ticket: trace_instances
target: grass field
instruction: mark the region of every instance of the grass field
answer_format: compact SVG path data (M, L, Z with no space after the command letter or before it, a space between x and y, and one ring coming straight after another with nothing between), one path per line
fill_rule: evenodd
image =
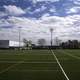
M70 80L80 80L80 50L55 50L49 51L51 50L26 50L22 51L8 50L0 50L0 80L67 80L60 67L55 58L55 56L56 56L59 62L65 73L69 79ZM54 52L52 54L52 51ZM54 53L54 56L53 54Z

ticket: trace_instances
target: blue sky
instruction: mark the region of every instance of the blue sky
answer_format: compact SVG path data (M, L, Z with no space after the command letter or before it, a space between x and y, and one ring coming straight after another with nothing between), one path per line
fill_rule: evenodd
M54 29L54 35L53 39L54 41L56 37L57 37L62 40L75 39L76 39L80 40L79 36L80 34L80 0L0 0L0 26L1 30L0 31L0 35L1 39L7 39L14 40L18 41L18 29L19 31L18 27L21 27L21 41L24 38L29 39L34 41L32 42L36 42L38 38L45 38L49 43L50 33L49 29L52 28ZM2 36L3 35L5 36Z
M5 10L4 6L6 5L7 6L12 5L18 7L19 7L24 10L28 9L26 13L23 15L21 16L30 17L39 18L46 13L48 13L52 16L58 15L59 16L67 16L68 14L67 13L67 9L70 9L72 7L77 6L75 7L80 6L75 4L75 0L1 0L0 3L1 4L0 8L2 11L6 11ZM50 11L50 9L54 9L55 7L56 12L52 11ZM76 14L74 13L69 13L69 15L72 14ZM79 2L78 0L76 1ZM79 13L78 11L77 13ZM36 11L37 10L39 11Z

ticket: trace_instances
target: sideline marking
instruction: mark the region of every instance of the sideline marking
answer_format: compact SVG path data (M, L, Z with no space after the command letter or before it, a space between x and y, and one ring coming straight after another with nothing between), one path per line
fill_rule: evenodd
M56 56L52 50L51 51L58 64L62 72L66 78L68 80L70 80L64 70Z
M31 54L2 54L0 55L5 55L16 56L21 56L21 55L25 56L23 55L27 56L31 55L29 56L33 55L31 56L36 55L43 55L41 56L46 55L53 55L51 54L39 54L41 53L37 54L38 53L33 54L29 53Z
M14 67L17 65L21 64L25 61L21 61L8 67L0 72L1 75L3 73Z
M1 74L16 66L17 65L24 63L24 61L19 61L18 63L16 63L6 68L7 68L1 71L0 71L0 74ZM23 56L25 53L22 54ZM48 54L45 54L45 55L48 55ZM51 55L50 53L49 55ZM55 62L53 62L54 64ZM36 63L36 62L33 62ZM43 62L43 63L45 63ZM11 55L11 54L10 54ZM19 55L20 55L20 54ZM32 54L31 54L32 55ZM41 54L42 55L42 54ZM44 55L44 54L43 54ZM2 58L3 59L3 58ZM52 62L51 62L52 63Z
M41 72L45 71L46 72L51 71L49 72L53 71L52 72L54 71L57 72L55 71L60 72L62 70L10 70L12 71L16 72L14 71L23 72L28 72L26 71L36 72L34 71L39 72L37 71Z
M21 61L0 61L0 63L19 63ZM43 64L50 63L57 63L55 62L28 62L24 61L23 63L43 63L41 64L45 63Z
M62 54L65 54L76 59L80 59L80 57L70 54L70 52L62 51L59 51L64 53Z

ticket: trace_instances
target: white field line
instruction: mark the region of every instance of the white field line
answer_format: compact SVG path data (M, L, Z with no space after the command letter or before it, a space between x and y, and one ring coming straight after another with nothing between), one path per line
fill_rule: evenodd
M80 57L76 56L64 51L60 51L67 55L76 59L80 59Z
M22 72L33 71L47 71L45 72L49 71L51 72L52 71L59 71L60 73L60 70L9 70L11 71L15 71Z
M58 64L62 72L66 78L68 80L69 80L69 79L63 68L60 63L58 59L52 50L51 51Z
M0 63L18 63L22 61L20 61L0 61ZM26 61L22 62L23 63L45 63L43 64L48 63L57 63L55 62L24 62Z
M14 67L17 65L21 64L25 61L21 61L8 67L0 72L1 75L3 73Z
M51 54L1 54L4 55L8 55L12 56L10 55L16 56L23 55L27 56L28 55L53 55Z
M17 65L24 63L24 61L19 61L18 63L16 63L6 68L6 69L3 70L0 72L1 75L3 73L16 66ZM39 55L44 55L44 54L39 54ZM24 55L25 53L21 54ZM50 53L49 55L51 55ZM19 54L20 55L20 54ZM32 55L32 54L31 55ZM37 54L36 54L37 55ZM45 54L46 55L46 54Z
M19 62L12 65L1 71L0 74L4 73L5 72L14 67L17 65L24 63L24 61L19 61ZM42 55L42 54L41 53L41 55ZM53 63L54 63L54 62L53 61Z

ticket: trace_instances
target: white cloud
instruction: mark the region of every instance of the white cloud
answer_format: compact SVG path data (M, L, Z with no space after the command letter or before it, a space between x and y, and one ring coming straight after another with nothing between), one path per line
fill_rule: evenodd
M55 8L50 9L49 11L54 13L55 12L56 12Z
M45 10L47 8L45 6L41 6L41 10Z
M11 26L11 25L7 20L3 19L1 19L0 22L0 28L5 27L6 29L6 26Z
M41 9L39 8L34 11L35 12L40 12Z
M59 0L32 0L34 4L37 3L38 2L45 1L56 2L61 1ZM34 5L34 6L35 6L36 5Z
M56 9L54 5L52 8L51 7L49 11L52 13L56 13Z
M46 19L44 18L51 16L49 15L51 14L47 13L45 14L40 18L42 19Z
M74 4L79 5L80 5L80 0L73 0Z
M21 8L14 5L10 5L6 6L6 4L4 7L6 11L6 13L8 13L10 15L16 16L20 15L25 14L25 11L21 9Z
M0 17L8 16L7 15L7 13L3 12L0 11Z
M67 13L69 14L70 13L76 13L80 11L80 7L73 7L69 9L67 9Z
M50 33L49 29L51 28L55 29L54 30L53 40L56 36L57 37L64 40L69 39L78 39L80 40L79 36L80 34L80 23L79 25L80 21L80 15L74 15L70 16L63 17L53 16L44 16L40 19L39 20L26 18L24 17L8 17L10 18L6 20L2 20L5 21L2 23L0 23L0 25L5 23L4 22L8 23L6 24L10 24L14 26L14 28L8 29L6 29L2 31L0 31L0 34L4 34L2 33L4 33L5 37L3 37L4 36L0 35L0 38L2 37L3 40L3 38L6 39L4 38L8 39L13 40L18 40L19 38L18 39L19 33L19 28L17 27L22 27L21 30L21 39L25 38L30 39L32 39L35 43L36 41L36 40L40 38L44 38L48 40L46 41L50 41Z
M35 11L31 13L33 13L43 11L47 8L45 6L41 6L41 7L34 10Z
M56 2L60 0L35 0L37 1L47 1ZM33 0L33 1L34 1L34 0Z

